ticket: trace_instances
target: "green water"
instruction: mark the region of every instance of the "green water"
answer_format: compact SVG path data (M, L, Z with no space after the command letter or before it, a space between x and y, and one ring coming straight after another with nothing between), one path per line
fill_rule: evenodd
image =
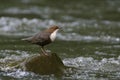
M40 50L39 46L35 45L22 41L20 40L23 38L34 35L34 34L47 28L51 25L57 25L63 28L63 31L59 31L57 37L57 39L53 43L48 45L45 47L48 52L54 52L58 54L61 58L66 66L70 66L75 67L78 69L76 70L71 70L66 73L66 75L61 76L63 77L58 78L53 75L39 75L29 72L25 72L20 70L16 70L10 71L6 69L9 67L5 67L1 66L0 69L0 79L3 80L39 80L43 79L44 80L59 80L57 79L66 80L119 80L120 78L120 14L120 1L118 0L63 0L59 1L55 0L11 0L5 0L1 2L0 3L0 63L4 63L7 61L16 61L21 59L26 58L34 54L39 54Z

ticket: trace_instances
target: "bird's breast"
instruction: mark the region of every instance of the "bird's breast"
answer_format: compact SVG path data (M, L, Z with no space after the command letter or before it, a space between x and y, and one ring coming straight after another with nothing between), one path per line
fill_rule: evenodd
M56 34L59 29L57 29L52 33L51 33L50 37L51 41L54 41L56 37Z

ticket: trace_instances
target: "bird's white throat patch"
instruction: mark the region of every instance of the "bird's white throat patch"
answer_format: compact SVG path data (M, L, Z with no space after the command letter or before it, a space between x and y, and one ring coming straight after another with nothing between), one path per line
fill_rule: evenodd
M54 41L56 37L56 33L57 33L59 29L57 29L52 33L51 33L50 37L51 41Z

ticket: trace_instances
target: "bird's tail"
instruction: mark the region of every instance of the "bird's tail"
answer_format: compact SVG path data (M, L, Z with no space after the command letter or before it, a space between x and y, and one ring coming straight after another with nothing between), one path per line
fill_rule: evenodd
M26 38L20 39L24 41L29 41L29 43L32 39L32 37L28 37L30 38Z

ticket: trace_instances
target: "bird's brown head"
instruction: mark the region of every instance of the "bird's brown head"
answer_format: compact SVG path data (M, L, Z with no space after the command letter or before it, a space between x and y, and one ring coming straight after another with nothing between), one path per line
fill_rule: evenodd
M46 30L44 31L52 33L53 32L58 29L59 29L59 27L54 25L55 26L52 26Z

